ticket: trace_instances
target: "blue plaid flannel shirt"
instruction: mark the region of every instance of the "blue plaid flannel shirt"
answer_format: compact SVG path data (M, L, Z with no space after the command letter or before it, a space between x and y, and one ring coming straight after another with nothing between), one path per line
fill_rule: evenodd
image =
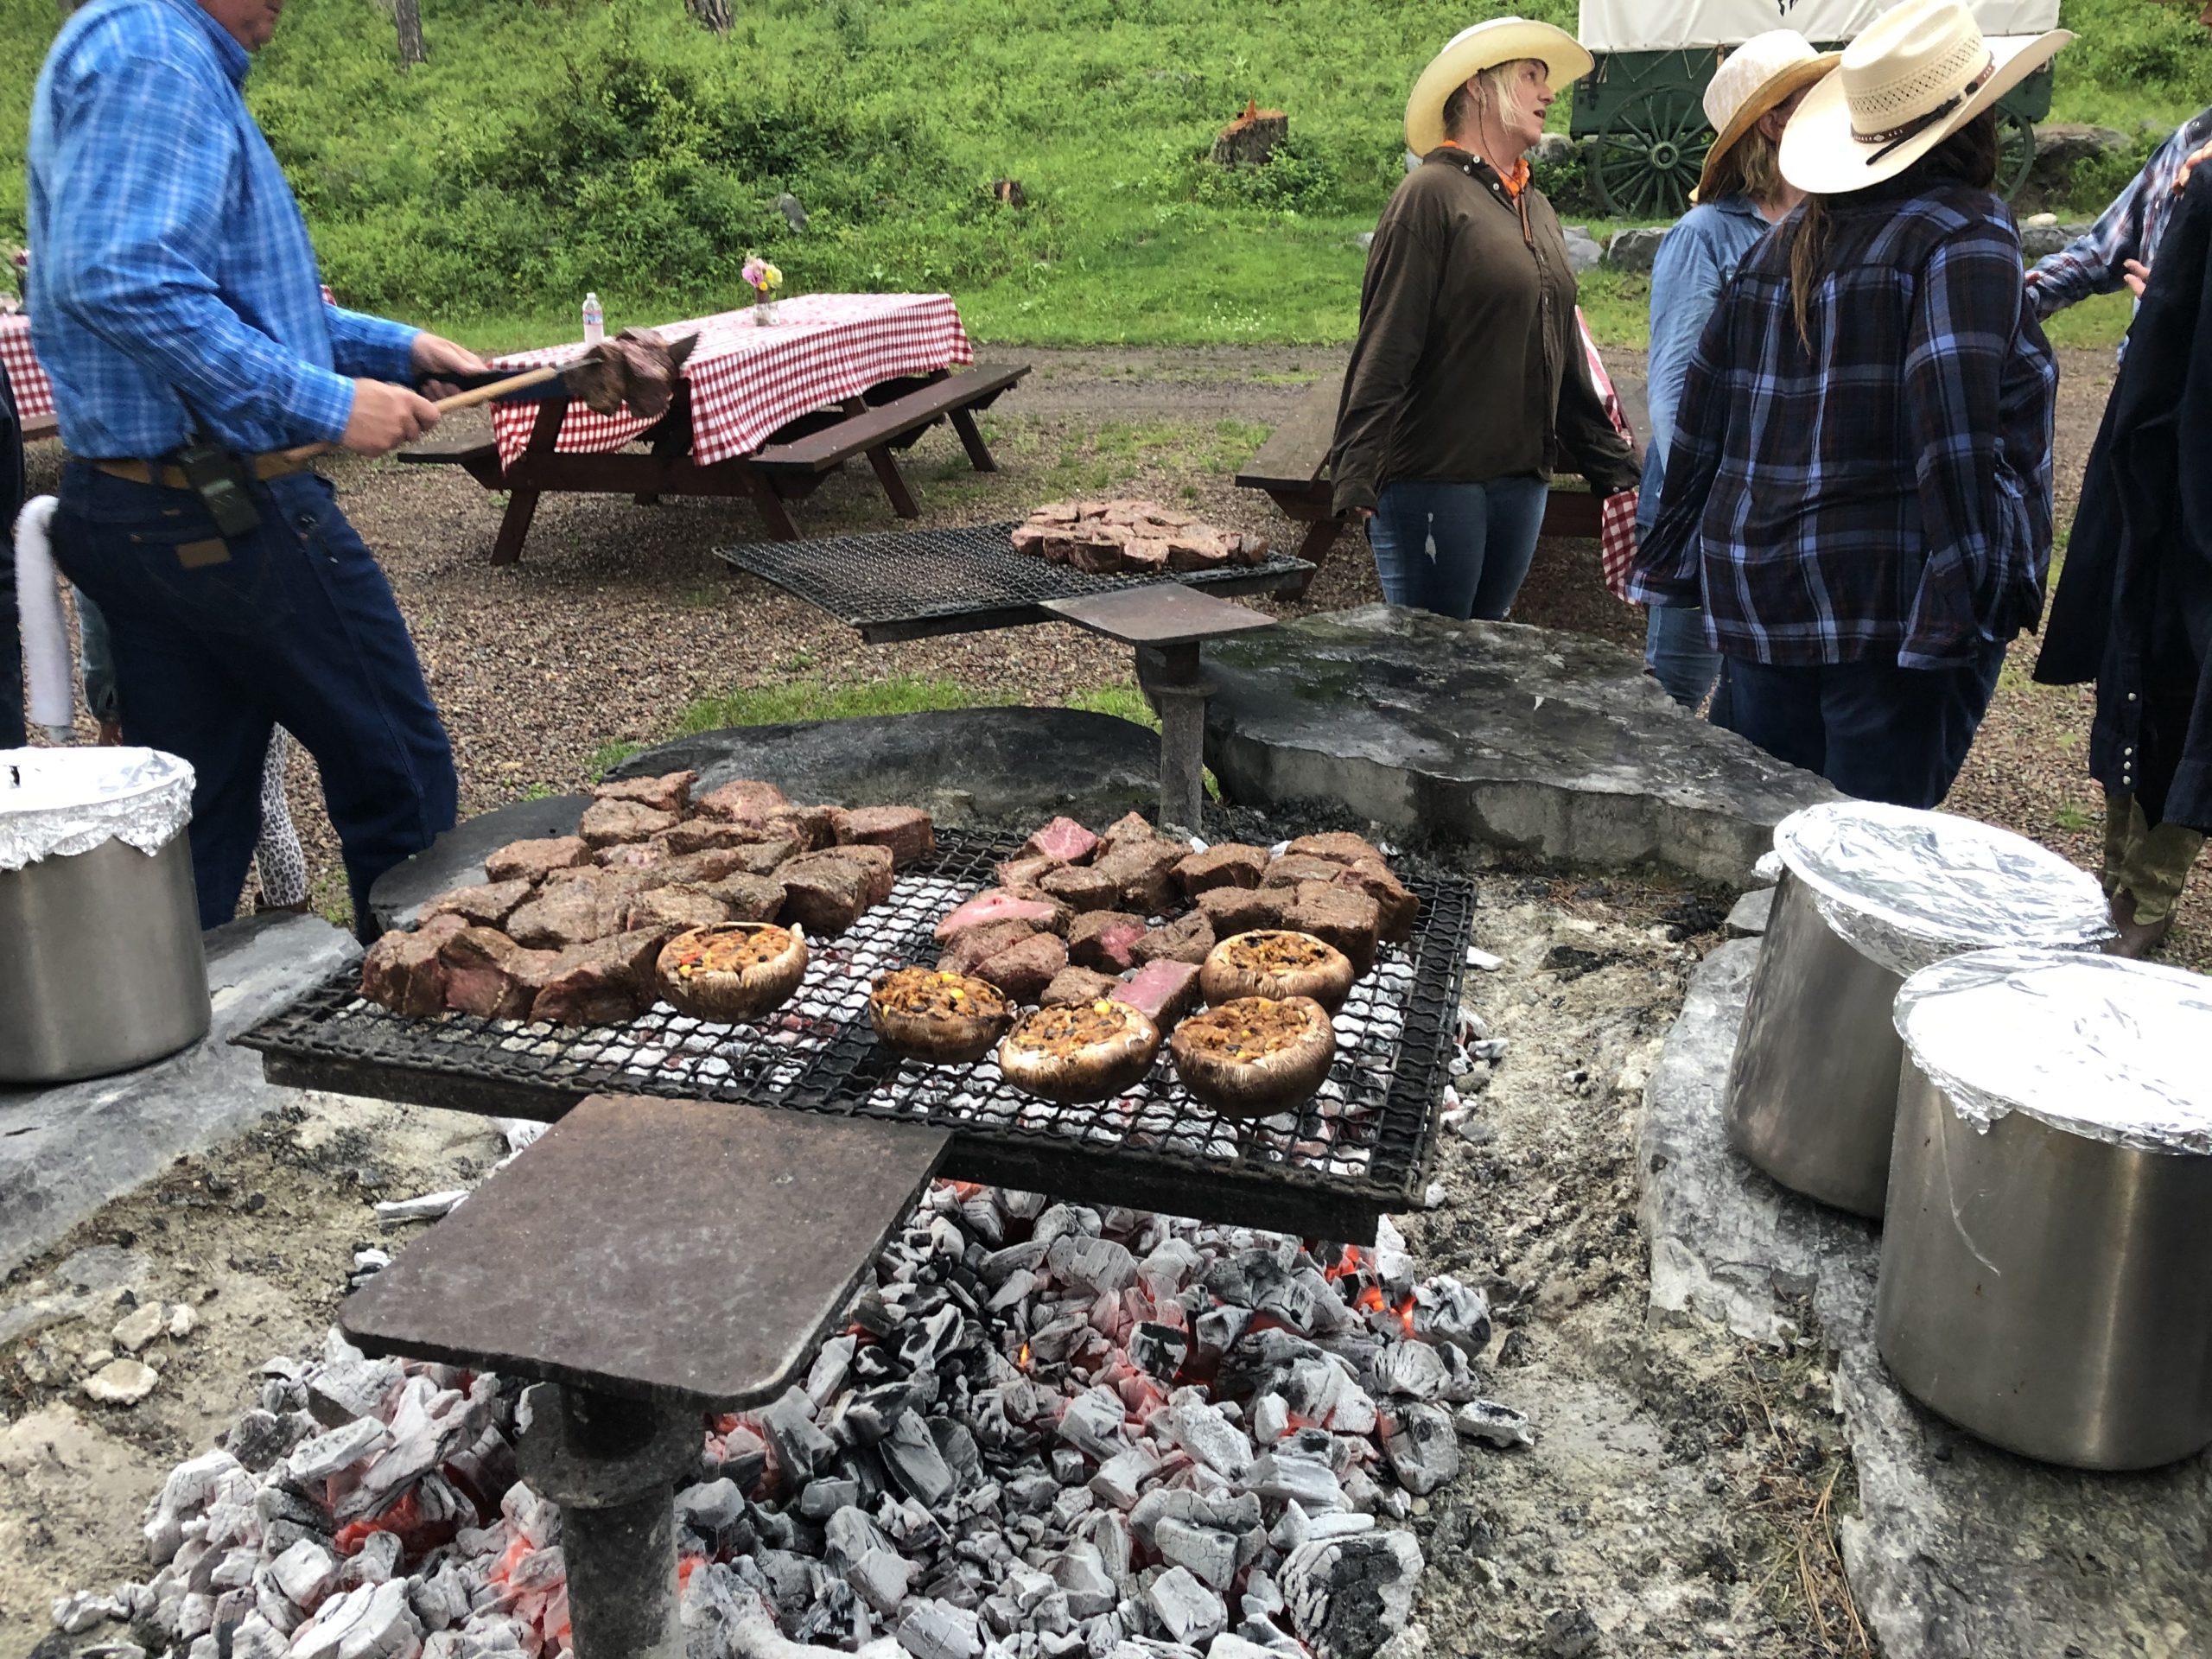
M2044 318L2092 296L2117 291L2124 283L2126 262L2131 258L2152 265L2159 239L2177 203L2174 183L2186 159L2212 135L2212 110L2206 110L2182 126L2152 154L2144 168L2084 234L2038 262L2029 272L2031 299L2038 316Z
M193 0L92 0L63 26L36 80L29 131L29 302L34 347L53 385L61 437L72 454L93 458L156 457L179 447L198 420L228 448L250 454L340 437L352 410L353 375L409 382L414 328L327 305L308 231L283 171L243 100L249 54Z
M1948 668L1972 662L1983 641L2005 641L2038 620L2052 541L2052 444L2056 359L2024 298L2018 229L1997 197L1954 182L1916 187L1900 181L1831 199L1830 270L1810 306L1811 353L1800 340L1789 281L1791 220L1750 251L1707 321L1684 386L1657 521L1638 550L1629 594L1644 604L1704 606L1707 639L1724 653L1776 666L1836 664L1889 658L1909 668Z

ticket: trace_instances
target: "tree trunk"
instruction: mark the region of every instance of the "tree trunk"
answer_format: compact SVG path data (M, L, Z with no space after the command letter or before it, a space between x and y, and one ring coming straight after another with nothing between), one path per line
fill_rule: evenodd
M733 26L734 17L730 0L685 0L686 9L703 27L718 35L728 33Z
M419 0L393 0L392 10L397 29L398 60L403 67L426 61L427 55L422 32Z

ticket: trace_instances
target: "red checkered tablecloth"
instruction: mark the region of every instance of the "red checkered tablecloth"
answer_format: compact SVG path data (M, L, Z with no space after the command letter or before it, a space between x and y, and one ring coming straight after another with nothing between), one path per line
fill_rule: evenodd
M21 313L0 317L0 363L4 363L17 408L18 418L26 421L51 416L54 411L52 385L32 351L29 316Z
M1627 600L1627 583L1637 544L1637 492L1632 490L1606 498L1601 506L1601 575L1607 588L1618 598ZM1634 435L1583 315L1578 307L1577 320L1592 380L1616 430L1632 442Z
M811 295L779 302L778 321L763 327L748 308L657 327L671 341L696 330L701 337L683 372L690 386L693 461L704 465L748 454L788 422L852 397L889 379L973 362L974 353L950 296L938 295ZM607 417L574 404L564 419L556 448L563 452L591 453L618 449L636 439L652 423L625 412ZM537 418L538 404L513 403L493 405L493 429L502 463L510 465L524 449ZM581 342L500 357L494 366L520 370L562 362L584 350Z

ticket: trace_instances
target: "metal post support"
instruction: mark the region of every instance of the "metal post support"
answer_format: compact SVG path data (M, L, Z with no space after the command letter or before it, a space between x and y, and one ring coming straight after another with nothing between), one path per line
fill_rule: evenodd
M677 1479L696 1469L702 1440L698 1415L550 1383L531 1390L531 1424L518 1447L524 1477L541 1496L560 1505L575 1659L683 1659L684 1643L680 1624L673 1493Z
M1138 678L1161 716L1160 824L1162 830L1192 834L1198 830L1204 803L1203 753L1205 704L1215 687L1200 672L1200 648L1196 641L1137 649Z

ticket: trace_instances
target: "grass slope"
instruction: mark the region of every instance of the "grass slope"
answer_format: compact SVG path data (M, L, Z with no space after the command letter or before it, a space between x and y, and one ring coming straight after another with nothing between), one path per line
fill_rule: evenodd
M720 308L741 298L736 267L753 250L778 258L795 289L950 289L980 336L1034 344L1321 343L1350 338L1363 257L1355 244L1399 177L1403 90L1438 43L1489 7L1411 0L1274 0L1254 8L1190 0L773 0L742 6L731 35L708 36L674 0L423 0L429 63L403 73L392 60L392 27L375 0L293 0L251 84L253 105L305 203L332 283L348 302L424 320L497 347L567 334L586 289L600 293L614 323ZM2085 37L2062 59L2055 118L2164 126L2212 100L2212 38L2182 9L2154 0L2064 0L2064 21ZM57 23L53 0L0 0L0 232L22 225L22 138L35 68ZM1201 159L1212 132L1249 99L1292 112L1289 152L1256 173L1224 176ZM1607 339L1639 335L1643 297L1633 281L1592 283L1592 318ZM1572 0L1516 0L1518 10L1573 26ZM810 228L794 233L774 203L786 191L805 204ZM1020 180L1030 206L1010 209L988 194L1001 177Z

